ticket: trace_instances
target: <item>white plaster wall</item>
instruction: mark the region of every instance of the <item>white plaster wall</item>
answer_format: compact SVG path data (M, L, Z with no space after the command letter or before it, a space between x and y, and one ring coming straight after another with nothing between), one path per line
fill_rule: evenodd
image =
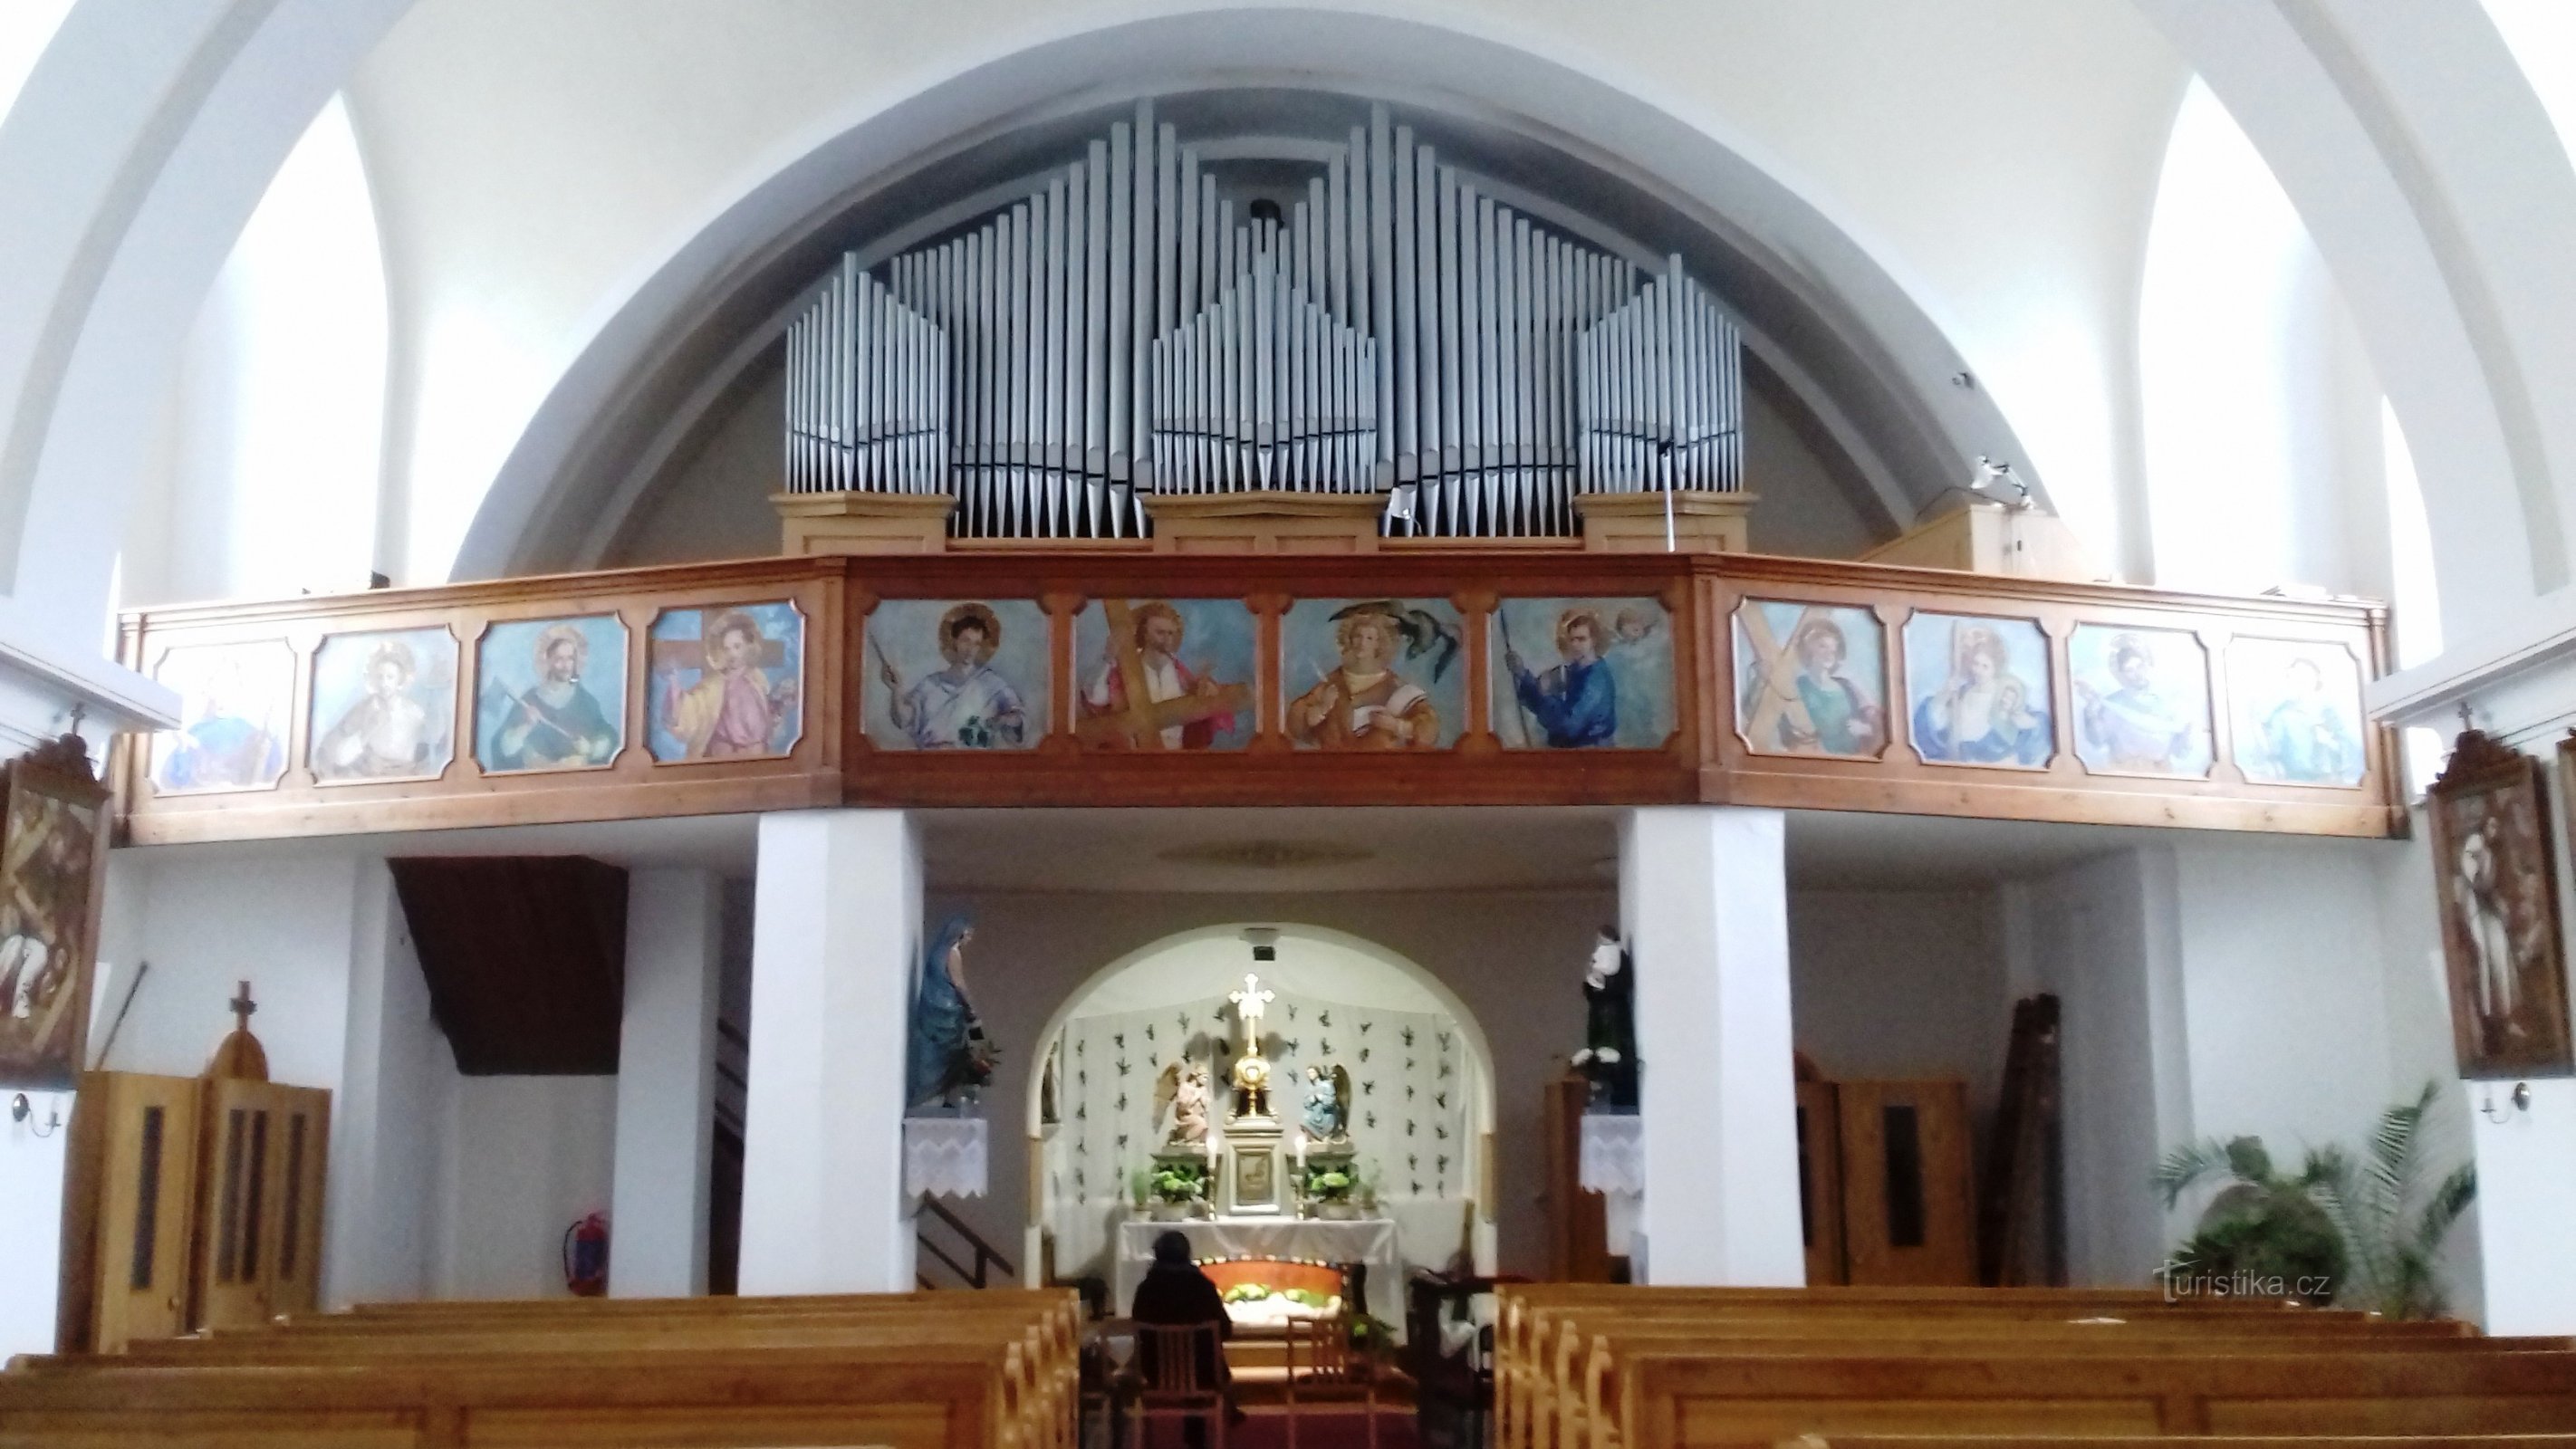
M431 1015L427 986L390 874L379 861L360 866L356 940L352 951L345 1083L334 1104L334 1140L323 1287L326 1304L399 1301L430 1297L438 1218L438 1151L457 1077L452 1050Z
M431 1296L450 1299L569 1297L562 1274L562 1237L570 1224L592 1212L607 1212L611 1202L616 1092L614 1076L455 1076L449 1079L447 1110L439 1152L440 1207ZM611 1226L611 1264L614 1268L615 1234Z
M13 1225L6 1247L0 1247L0 1356L51 1351L54 1343L62 1179L66 1138L60 1127L43 1136L49 1114L58 1112L66 1122L75 1102L73 1093L30 1094L36 1110L27 1123L0 1122L0 1221Z

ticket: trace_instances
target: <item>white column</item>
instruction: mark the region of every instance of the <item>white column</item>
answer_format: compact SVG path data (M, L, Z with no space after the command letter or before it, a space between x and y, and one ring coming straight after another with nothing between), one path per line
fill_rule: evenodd
M2471 1119L2479 1190L2475 1213L2483 1269L2484 1321L2488 1333L2542 1335L2576 1333L2576 1241L2567 1230L2570 1211L2576 1209L2576 1081L2531 1080L2531 1108L2523 1112L2510 1111L2511 1081L2464 1083L2472 1104L2492 1104L2502 1123L2480 1114Z
M907 1290L913 1286L914 1233L901 1192L901 1130L910 982L919 946L922 884L917 834L900 811L830 810L767 815L761 820L755 908L745 1157L739 1287L744 1295Z
M1783 815L1775 810L1661 806L1631 811L1620 828L1621 913L1633 961L1647 1188L1638 1226L1645 1239L1645 1277L1654 1284L1800 1286L1804 1269L1799 1202Z
M720 959L722 881L704 869L637 870L630 877L613 1173L610 1294L619 1297L690 1297L705 1293Z

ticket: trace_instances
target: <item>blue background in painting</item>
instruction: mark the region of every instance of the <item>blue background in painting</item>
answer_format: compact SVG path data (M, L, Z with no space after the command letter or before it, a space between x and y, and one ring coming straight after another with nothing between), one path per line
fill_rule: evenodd
M1954 669L1954 636L1961 627L1981 626L1994 632L2005 649L2008 671L2024 685L2030 711L2053 723L2052 671L2046 634L2032 620L1917 612L1903 625L1903 640L1908 736L1919 756L1927 759L1912 723L1924 703L1942 693ZM2044 768L2047 755L2037 763L2025 766L2016 761L1994 761L2023 768Z
M1840 673L1866 702L1884 707L1885 679L1884 626L1872 610L1857 607L1746 599L1741 609L1758 609L1769 628L1775 644L1786 650L1799 619L1811 611L1831 620L1840 628L1848 648ZM1733 625L1738 674L1737 725L1740 732L1747 730L1762 667L1745 629L1740 609ZM1777 736L1750 741L1750 748L1763 753L1788 753Z
M496 736L513 714L519 697L539 681L534 649L540 634L558 625L570 624L589 646L580 684L595 700L617 734L619 750L624 749L628 692L628 652L625 626L613 615L513 621L491 625L479 643L476 676L476 759L488 770L497 752ZM560 764L557 769L582 767Z
M1266 703L1274 716L1340 666L1333 613L1352 604L1376 600L1347 598L1324 600L1300 600L1291 605L1281 622L1280 701ZM1466 720L1465 688L1467 661L1462 619L1446 600L1394 600L1401 609L1425 611L1453 632L1460 641L1460 649L1436 681L1431 674L1436 652L1409 658L1400 647L1393 672L1426 692L1439 718L1438 748L1451 746L1462 736Z
M1512 679L1504 667L1504 627L1530 673L1542 675L1562 662L1554 640L1558 621L1566 609L1580 605L1595 613L1604 628L1603 651L1617 689L1617 731L1609 745L1619 748L1656 748L1662 746L1676 727L1672 625L1660 601L1651 598L1521 599L1501 600L1491 642L1494 729L1505 746L1546 748L1545 734L1517 701ZM1617 622L1624 610L1652 621L1652 631L1632 642L1618 643Z
M2205 777L2212 759L2206 653L2194 635L2173 630L2079 623L2069 641L2069 649L2077 757L2091 770L2119 773ZM2123 688L2112 669L2112 649L2121 636L2135 636L2148 647L2153 659L2149 682L2168 708L2197 727L2190 747L2174 756L2171 771L2142 770L2115 764L2109 744L2086 728L2085 689L2105 698Z
M1220 684L1239 684L1256 690L1253 706L1235 713L1233 729L1217 733L1210 749L1241 749L1255 732L1262 703L1257 697L1257 629L1251 610L1238 600L1162 598L1183 616L1184 636L1178 659L1185 667ZM1084 606L1076 618L1074 635L1076 699L1089 689L1108 662L1108 629L1106 607L1096 600ZM1129 600L1131 609L1150 601Z
M428 756L417 775L435 775L453 760L453 728L459 651L452 633L442 626L415 629L338 634L325 637L315 654L308 748L339 722L349 708L364 697L366 665L381 645L398 641L409 648L417 665L407 695L427 712Z
M923 677L949 667L939 651L938 627L945 614L964 600L881 600L866 620L867 647L860 662L867 737L882 749L915 749L910 736L893 722L889 694L879 674L883 663L890 660L907 690ZM1051 677L1048 656L1048 620L1039 605L1031 600L977 600L992 611L1002 633L988 665L1008 681L1020 697L1026 723L1025 739L1017 748L1034 748L1050 727Z
M2229 648L2229 693L2235 718L2232 733L2234 759L2250 781L2348 787L2359 784L2366 770L2365 729L2362 723L2361 674L2350 650L2335 644L2239 638ZM2342 769L2324 773L2302 772L2299 761L2280 758L2272 747L2266 726L2277 710L2292 702L2288 679L2293 662L2305 659L2318 668L2324 686L2317 706L2345 748Z
M153 738L153 780L161 793L268 787L283 775L296 656L282 640L266 640L249 643L175 647L162 654L152 677L180 694L180 730L156 732ZM207 719L207 685L220 674L231 674L228 710L268 738L251 781L210 785L173 783L169 769L189 739L189 731Z
M735 610L751 616L766 640L783 645L784 662L764 666L773 689L782 678L795 681L799 687L795 705L782 716L783 728L772 735L772 754L785 754L802 735L804 694L802 618L791 603L776 602L756 604L729 604L665 611L651 626L650 641L699 641L704 621ZM656 760L675 761L686 758L686 744L670 727L660 681L653 678L648 647L647 690L648 745ZM686 667L678 672L679 687L684 691L699 683L704 671Z

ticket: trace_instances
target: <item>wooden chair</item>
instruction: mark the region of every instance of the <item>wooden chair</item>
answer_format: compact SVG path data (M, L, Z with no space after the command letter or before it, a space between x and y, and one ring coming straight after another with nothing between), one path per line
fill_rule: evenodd
M1365 1354L1353 1352L1349 1346L1349 1323L1341 1317L1308 1319L1292 1318L1286 1324L1286 1371L1287 1441L1290 1449L1297 1445L1300 1418L1314 1405L1356 1405L1365 1416L1368 1449L1378 1446L1377 1403L1379 1384L1374 1360Z
M1104 1430L1103 1443L1115 1449L1123 1442L1126 1411L1141 1379L1133 1360L1140 1325L1133 1319L1104 1317L1086 1325L1080 1353L1079 1400L1075 1443L1087 1449L1092 1418L1097 1411Z
M1173 1327L1137 1324L1135 1370L1139 1381L1131 1403L1130 1449L1144 1449L1150 1424L1154 1419L1201 1419L1210 1426L1205 1449L1225 1449L1229 1407L1222 1343L1216 1323Z

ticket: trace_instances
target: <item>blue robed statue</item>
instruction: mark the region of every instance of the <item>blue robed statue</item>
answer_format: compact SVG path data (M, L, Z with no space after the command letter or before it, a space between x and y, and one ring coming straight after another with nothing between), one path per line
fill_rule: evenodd
M992 1073L997 1051L986 1036L965 985L962 950L972 936L972 927L962 914L946 921L925 951L912 1002L907 1061L907 1106L971 1104Z

